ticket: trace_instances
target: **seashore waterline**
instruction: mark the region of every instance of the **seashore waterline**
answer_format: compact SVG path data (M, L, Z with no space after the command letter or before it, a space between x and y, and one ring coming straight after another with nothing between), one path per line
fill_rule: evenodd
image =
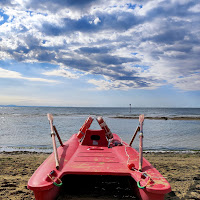
M199 143L200 139L200 116L200 108L132 108L130 113L129 107L123 108L108 108L64 107L0 107L0 152L7 151L5 152L16 151L45 152L49 153L52 152L52 145L51 141L49 123L46 116L47 113L52 113L54 117L54 123L64 143L75 133L77 133L87 117L90 116L94 117L103 116L106 122L113 133L117 133L125 142L129 143L134 132L138 125L138 118L140 114L144 114L146 118L144 122L144 150L147 151L161 152L170 151L199 151L200 147ZM91 126L91 129L100 129L98 123L94 120ZM132 146L138 150L139 139L137 136Z

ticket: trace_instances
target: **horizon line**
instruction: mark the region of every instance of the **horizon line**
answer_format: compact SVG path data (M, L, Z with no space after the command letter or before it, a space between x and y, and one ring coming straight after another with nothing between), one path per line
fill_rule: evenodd
M47 105L49 106L37 105L27 105L29 106L25 105L0 105L0 107L45 107L60 108L129 108L130 110L130 104L127 106L123 106L125 107L119 106L51 106ZM151 106L131 106L131 110L133 108L174 108L172 109L177 108L184 108L195 109L195 108L199 109L200 107L173 107L161 106L157 107Z

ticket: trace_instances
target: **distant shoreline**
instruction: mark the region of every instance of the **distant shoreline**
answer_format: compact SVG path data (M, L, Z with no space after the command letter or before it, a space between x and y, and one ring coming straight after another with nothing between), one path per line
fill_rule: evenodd
M145 154L200 154L200 149L190 149L180 150L182 149L178 150L152 150L144 149L143 152ZM31 151L27 150L17 150L9 151L3 150L5 151L0 151L0 155L3 154L13 155L26 154L49 154L53 153L53 149L49 151L44 152L46 151L39 151L35 150Z
M149 116L145 117L145 119L154 120L200 120L200 117L187 117L189 116L185 117L147 117ZM138 117L136 116L114 116L109 118L124 119L138 119Z

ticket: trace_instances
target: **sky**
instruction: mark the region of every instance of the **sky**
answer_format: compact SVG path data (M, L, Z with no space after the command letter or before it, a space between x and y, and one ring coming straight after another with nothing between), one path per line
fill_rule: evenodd
M51 106L100 106L126 107L130 104L134 107L200 107L200 2L195 0L86 0L0 0L0 105Z

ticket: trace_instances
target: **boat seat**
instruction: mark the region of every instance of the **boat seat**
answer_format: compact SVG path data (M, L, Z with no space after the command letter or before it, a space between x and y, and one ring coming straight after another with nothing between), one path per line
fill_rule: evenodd
M98 130L94 130L88 129L87 128L85 136L81 144L83 145L94 146L108 146L108 142L105 135L105 131L102 129Z

